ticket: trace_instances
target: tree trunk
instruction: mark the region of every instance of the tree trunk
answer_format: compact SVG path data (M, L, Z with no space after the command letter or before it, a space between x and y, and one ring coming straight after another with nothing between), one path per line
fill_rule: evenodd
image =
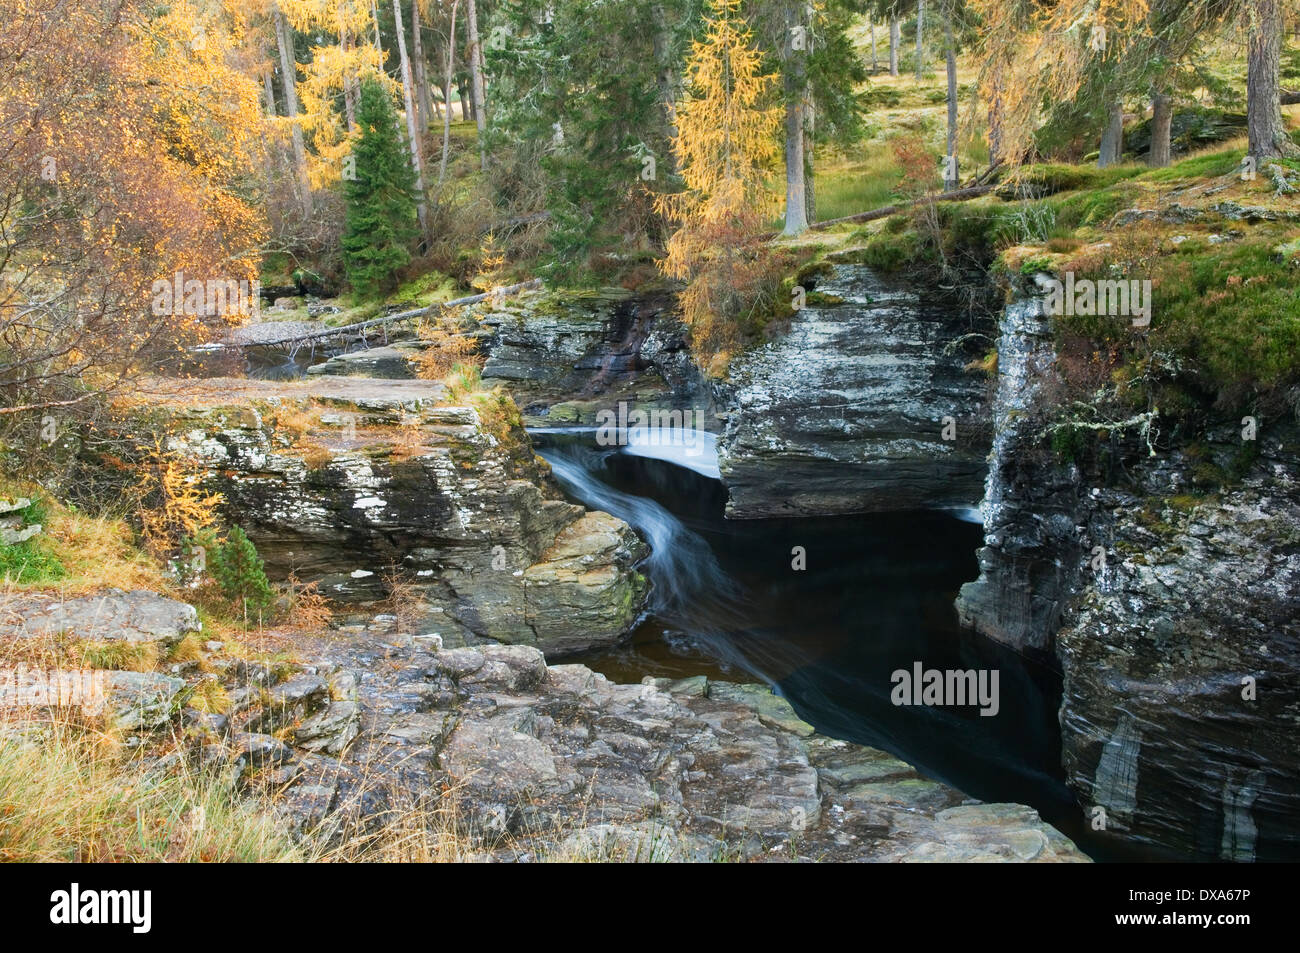
M475 120L477 125L481 167L483 171L487 170L485 95L482 67L482 53L477 15L476 0L467 0L467 17L472 93Z
M1000 64L992 70L988 98L988 126L989 168L995 168L1002 160L1002 138L1004 117L1003 76Z
M1280 109L1280 93L1279 70L1282 24L1280 0L1255 0L1251 6L1248 45L1247 109L1248 152L1256 159L1300 154L1300 148L1287 137Z
M1171 127L1173 115L1172 99L1165 90L1160 90L1153 93L1152 101L1153 109L1151 128L1151 142L1148 163L1151 167L1164 167L1169 165L1171 160Z
M805 210L806 220L810 225L816 221L816 203L814 147L816 112L810 84L805 88L804 117L805 140L804 147L805 172L804 176L805 194Z
M422 138L428 131L432 114L432 102L422 35L420 16L420 0L412 0L412 52L418 107L418 127Z
M301 205L306 216L311 217L313 213L313 204L309 180L307 175L305 150L302 129L298 119L298 101L296 91L296 64L289 41L288 29L282 11L277 6L273 8L273 19L281 67L287 118L291 119L291 134L295 173L299 185Z
M1123 143L1123 114L1122 103L1114 100L1108 108L1107 121L1100 142L1098 161L1098 167L1106 167L1121 162Z
M402 77L402 85L406 115L406 126L412 165L415 175L416 207L422 236L427 239L429 230L427 202L425 196L423 166L420 145L420 138L417 131L417 118L414 107L412 70L407 51L401 13L400 0L393 0L396 33Z
M804 152L805 118L804 114L806 65L804 58L807 52L793 49L793 36L796 14L787 7L785 22L787 38L783 52L786 60L784 75L784 95L786 108L784 153L786 180L786 205L783 235L796 235L804 231L808 225L805 188L805 156Z
M274 117L278 115L277 107L273 89L272 68L269 63L264 67L262 76L267 116Z
M924 60L923 59L923 30L924 8L924 0L918 0L916 32L916 55L915 78L918 83L922 81Z
M874 74L878 69L878 63L876 43L875 26L873 20L869 20L870 45L871 59L871 69Z
M898 76L898 54L901 38L901 28L897 17L891 14L889 24L890 47L889 52L889 70L891 76Z
M442 149L438 182L440 188L445 179L448 160L451 114L451 107L450 92L452 84L455 59L456 37L456 17L459 0L453 0L451 11L451 24L448 39L448 46L444 79L445 103Z
M462 77L457 77L456 84L461 110L461 120L472 119L473 115L472 105L469 100L467 85Z
M675 139L678 131L677 120L678 80L670 52L671 33L665 12L661 4L656 3L652 10L655 32L654 53L658 67L657 80L661 102L664 110L667 134L669 143ZM678 158L674 149L668 148L668 155L674 174L679 171Z
M959 174L957 152L958 126L958 95L955 45L953 33L951 7L944 10L944 31L947 85L947 161L945 167L945 191L954 191L958 188Z
M345 66L343 78L343 95L345 118L349 136L356 131L356 121L355 114L357 99L357 81L350 69ZM352 47L352 42L351 38L342 22L342 18L340 13L340 47L345 60Z

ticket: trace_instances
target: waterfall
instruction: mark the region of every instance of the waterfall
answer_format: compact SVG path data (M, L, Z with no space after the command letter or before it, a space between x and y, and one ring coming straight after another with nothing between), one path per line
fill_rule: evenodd
M681 453L682 464L703 473L697 466L708 461L713 448L710 440L708 453L686 457L683 448L648 444L602 449L579 444L555 444L538 449L567 493L585 505L615 515L632 526L651 548L642 567L652 582L649 611L670 627L680 630L688 644L725 665L741 668L767 680L737 648L736 636L746 627L744 609L746 597L742 587L723 569L706 539L655 500L625 493L607 484L600 476L610 456L621 452L667 459Z

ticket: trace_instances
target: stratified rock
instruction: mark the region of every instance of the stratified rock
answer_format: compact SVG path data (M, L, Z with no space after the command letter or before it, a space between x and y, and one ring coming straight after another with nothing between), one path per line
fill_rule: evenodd
M1300 724L1300 618L1300 501L1294 471L1279 466L1269 479L1248 480L1244 487L1195 503L1183 497L1171 504L1106 491L1096 503L1115 516L1113 558L1080 594L1056 643L1065 676L1060 717L1066 778L1088 812L1104 810L1106 830L1195 854L1237 861L1256 860L1258 842L1267 841L1273 858L1300 851L1300 753L1294 741Z
M631 627L644 605L645 581L632 566L646 551L624 522L564 501L518 427L485 427L477 406L442 406L443 386L426 382L322 378L299 384L229 383L239 400L219 402L184 394L168 405L174 416L172 447L206 468L205 486L224 497L224 515L252 538L273 581L295 573L302 581L319 581L323 594L340 601L369 601L387 596L394 572L420 602L426 623L447 629L439 635L537 645L555 653L615 641ZM275 423L277 406L319 421L307 437L295 439Z
M160 727L173 719L181 709L188 693L184 680L155 673L113 671L102 673L108 689L108 702L111 720L116 727L124 731L144 731Z
M1044 409L1051 405L1045 396L1058 386L1054 331L1041 298L1026 295L1008 306L1002 318L998 343L998 385L993 405L994 437L982 509L986 543L978 554L980 577L962 587L956 605L961 623L1014 648L1049 650L1068 596L1077 585L1085 540L1079 530L1082 495L1080 475L1075 467L1058 463L1053 454L1043 448Z
M1104 485L1107 477L1058 460L1046 441L1058 381L1053 327L1031 289L1019 288L1002 321L994 445L984 507L985 537L979 580L963 587L956 606L963 622L1020 650L1053 652L1064 676L1060 718L1064 772L1093 828L1201 858L1240 860L1291 857L1300 849L1300 767L1293 738L1300 721L1300 576L1300 492L1294 423L1283 421L1256 437L1245 476L1211 495L1197 489L1199 469L1212 464L1224 473L1243 458L1243 438L1234 425L1206 434L1193 459L1176 449L1152 455L1140 437L1112 443L1124 489Z
M968 507L980 498L987 448L983 380L962 368L969 358L946 347L964 332L948 314L923 309L914 292L887 284L862 266L837 265L816 290L838 303L810 305L794 314L787 334L732 360L729 380L719 387L720 403L731 408L718 447L722 477L729 491L728 516L746 518L855 513L930 507Z
M143 590L128 592L116 589L106 589L94 594L67 598L46 594L8 596L0 607L0 638L48 638L63 634L87 641L118 641L169 645L202 628L193 606Z
M391 812L413 807L451 817L482 859L710 861L764 857L818 860L905 860L956 859L1057 861L1086 859L1030 809L1014 805L978 805L882 752L816 735L764 686L682 680L682 692L662 691L656 684L618 685L580 664L547 666L541 652L526 646L482 646L430 652L415 642L397 648L372 636L320 645L325 662L358 672L364 730L341 759L303 769L280 800L293 828L328 838L341 829L371 829ZM963 804L973 810L948 815Z
M646 555L647 548L624 521L602 512L589 512L560 532L554 542L524 574L527 623L536 633L537 644L545 645L551 654L562 655L612 641L630 628L640 612L648 585L643 575L624 571L620 567L634 564Z
M399 342L394 344L341 354L309 368L307 374L314 376L335 376L383 379L415 379L417 375L413 362L423 346L418 342Z
M690 409L697 425L713 419L712 398L688 348L685 328L673 312L673 300L663 293L636 295L620 288L515 297L484 313L481 324L491 332L484 344L487 355L483 379L504 381L533 426L596 426L601 410L617 411L620 402L630 409Z

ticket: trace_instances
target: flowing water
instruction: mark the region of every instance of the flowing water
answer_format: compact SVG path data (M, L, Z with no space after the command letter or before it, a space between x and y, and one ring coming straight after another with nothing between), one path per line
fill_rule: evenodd
M711 437L698 454L683 446L598 447L593 430L533 430L538 450L572 499L620 517L636 529L652 550L642 567L652 584L648 614L621 645L576 659L619 682L636 682L646 675L677 677L703 674L729 681L763 681L789 700L800 716L829 736L881 748L977 799L1028 803L1096 858L1136 857L1132 848L1099 839L1084 827L1084 814L1062 781L1056 713L1061 679L1046 660L1026 657L959 627L951 604L961 584L974 578L981 531L968 514L921 512L793 520L725 521L725 491L718 479ZM899 706L891 702L892 674L919 664L926 669L998 670L997 715L981 716L978 707ZM802 549L807 568L794 568Z

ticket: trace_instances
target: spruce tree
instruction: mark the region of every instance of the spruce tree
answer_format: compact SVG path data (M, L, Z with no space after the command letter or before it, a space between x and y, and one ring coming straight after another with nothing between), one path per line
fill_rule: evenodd
M357 111L359 137L352 151L352 175L345 178L346 215L342 246L344 267L351 287L362 297L373 297L393 286L395 273L411 260L410 247L417 234L415 180L399 130L397 116L388 94L379 82L372 79L362 83Z

